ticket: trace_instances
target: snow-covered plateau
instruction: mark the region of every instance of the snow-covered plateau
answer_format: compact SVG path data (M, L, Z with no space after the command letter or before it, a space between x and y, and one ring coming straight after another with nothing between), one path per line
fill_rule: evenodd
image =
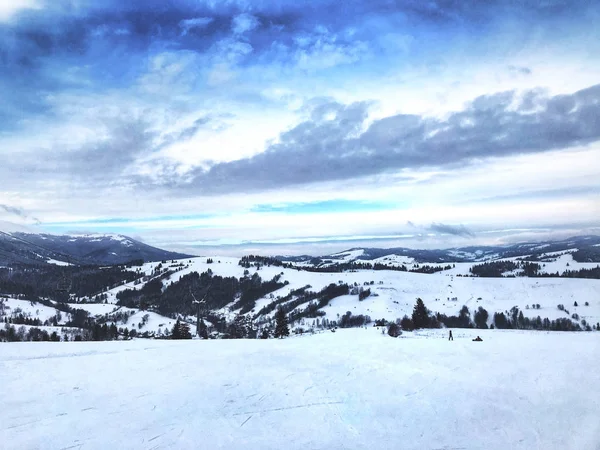
M395 340L374 327L325 332L279 340L217 340L165 341L137 339L131 341L48 343L11 343L0 345L0 384L3 388L0 416L0 447L8 449L300 449L560 449L595 450L600 448L600 385L598 377L600 346L597 333L581 333L454 329L454 342L447 341L447 329L405 333ZM477 333L484 342L471 341Z

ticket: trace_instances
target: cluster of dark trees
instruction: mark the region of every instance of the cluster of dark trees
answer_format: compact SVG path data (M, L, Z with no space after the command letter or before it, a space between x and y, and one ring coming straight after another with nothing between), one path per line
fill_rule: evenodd
M432 274L438 272L452 269L452 265L441 266L421 265L423 266L415 265L415 267L411 268L408 272L417 273Z
M16 325L42 326L41 320L37 318L26 317L22 314L17 314L11 317L4 317L4 323Z
M241 258L239 265L248 269L252 267L271 266L321 273L339 273L348 271L365 270L385 270L420 273L427 273L429 274L445 270L449 270L453 267L449 265L444 266L428 265L419 266L418 264L409 269L404 265L397 266L380 263L361 262L355 261L340 263L341 262L334 263L333 260L322 260L318 258L311 260L311 266L303 267L296 266L292 264L283 262L276 258L253 255L249 255Z
M123 266L60 266L49 264L37 265L13 264L7 267L0 268L0 293L23 295L28 299L49 298L58 301L68 301L71 295L77 298L90 297L123 283L132 281L140 277L139 273L127 269Z
M263 326L260 332L257 326L249 315L237 314L233 321L226 323L224 328L221 332L221 338L226 339L257 339L255 338L267 339L272 337L281 338L289 336L290 332L289 327L289 320L285 311L281 307L277 309L275 316L275 324L269 322ZM201 321L201 325L200 336L206 339L209 336L204 327L202 327L203 321Z
M263 281L257 272L250 277L244 277L239 280L239 287L241 294L239 299L234 306L234 309L241 308L239 313L244 314L252 310L256 304L256 300L289 284L287 281L281 283L281 274L277 275L272 279L268 281Z
M470 312L467 306L462 307L458 316L448 316L438 313L434 315L427 309L422 299L418 298L411 317L405 316L395 324L402 329L409 331L422 328L439 328L443 326L450 328L471 328L488 329L489 313L481 306L475 312L472 321ZM581 325L568 318L562 318L554 320L543 319L539 316L535 318L527 318L515 305L510 311L494 313L491 328L506 329L518 329L560 331L591 331L595 329L600 330L600 323L593 327L582 321ZM382 325L381 321L376 321L376 325Z
M289 313L290 320L294 322L306 318L315 318L324 316L325 312L321 310L333 299L343 295L348 295L350 291L350 286L344 283L340 284L332 283L316 293L312 292L307 292L302 296L281 306L284 311L291 311L301 304L309 302L304 309L294 311Z
M470 273L475 276L482 277L502 277L503 273L513 271L519 268L519 266L516 262L512 261L493 261L480 264L474 265L470 268Z
M542 267L538 262L520 261L492 261L472 266L470 272L473 276L484 277L503 277L504 273L520 269L517 275L527 277L556 277L600 279L600 266L588 269L584 268L576 270L566 270L561 274L557 271L555 274L542 272Z
M367 298L371 295L371 290L369 289L362 289L362 287L359 291L358 298L359 296L359 301L362 301Z
M102 325L95 323L91 331L91 340L95 341L99 341L114 340L118 339L119 333L117 328L115 324L107 325L106 323Z
M352 262L331 264L326 266L314 266L302 267L301 269L309 272L326 273L337 273L362 270L382 270L430 274L450 269L453 267L449 265L444 266L426 265L421 266L417 264L410 269L403 265L398 266L379 263L359 262L354 261Z
M360 327L371 323L372 321L369 315L353 315L349 310L343 315L341 316L337 322L337 326L341 328L345 328Z
M40 319L27 317L20 313L14 315L10 317L6 316L3 319L6 328L5 335L8 333L7 329L15 325L46 326L57 326L62 319L61 313L65 313L67 319L64 330L72 334L74 339L81 340L111 340L115 339L119 336L126 338L137 336L137 331L124 328L118 328L113 324L109 326L107 322L117 321L121 320L124 324L132 313L128 312L118 311L109 316L102 316L94 319L87 311L77 308L73 308L70 304L64 303L54 303L47 299L40 299L37 302L43 305L54 308L58 310L57 314L42 323ZM17 336L17 341L32 340L22 333L18 336L10 332L12 336ZM69 330L71 328L78 330Z
M255 318L266 315L273 311L279 306L287 313L295 309L300 305L308 303L307 307L301 311L297 311L292 314L292 321L298 320L304 317L319 317L326 314L322 311L318 311L323 307L327 305L329 301L336 297L349 294L350 290L350 286L343 283L338 284L332 283L321 290L317 292L309 291L310 285L292 291L286 296L276 299L262 308L255 316Z
M260 268L262 266L271 266L280 267L288 269L293 269L297 267L289 263L285 263L276 258L260 256L256 255L248 255L241 258L238 264L244 268L249 269L252 267Z
M118 305L146 310L153 310L166 316L175 318L179 315L196 315L198 306L193 302L203 300L202 309L206 311L220 309L236 300L234 308L241 309L240 313L245 313L255 308L256 300L268 294L285 286L288 282L281 282L281 274L270 280L264 280L256 273L251 276L245 276L238 279L234 277L223 277L214 275L210 269L201 274L195 272L182 276L179 280L165 285L160 279L154 279L145 284L141 289L127 289L117 294Z
M525 317L518 307L514 306L510 311L495 313L493 318L494 326L499 329L523 329L536 330L559 331L592 331L592 327L584 321L580 324L568 318L560 318L555 320L543 319L539 316L532 318Z
M5 341L9 342L32 341L68 341L70 335L73 341L102 341L133 338L138 335L135 329L129 330L126 328L117 328L115 324L107 325L108 324L101 325L97 323L86 329L74 329L64 328L64 333L62 339L55 330L50 333L46 330L35 327L27 329L23 326L18 328L11 324L6 322L4 328L0 328L0 342Z
M490 314L481 306L475 311L473 320L472 322L470 312L467 306L463 306L460 311L458 316L447 316L443 314L437 313L435 317L437 322L449 328L475 328L488 329L487 322Z
M596 279L600 279L600 266L596 266L598 267L588 269L584 268L577 270L568 270L564 271L561 275L562 277L573 278L583 278Z
M182 322L178 319L173 327L170 335L171 339L181 340L186 339L193 339L190 331L190 327L186 322Z
M0 328L0 342L42 341L51 341L60 342L61 340L60 336L54 330L51 334L44 330L39 329L41 328L32 327L27 330L23 327L17 330L14 326L7 324L4 328Z

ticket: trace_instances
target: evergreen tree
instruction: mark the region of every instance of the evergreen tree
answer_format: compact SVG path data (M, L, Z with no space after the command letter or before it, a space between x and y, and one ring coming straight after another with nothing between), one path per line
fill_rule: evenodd
M501 329L506 329L511 328L510 323L504 313L500 313L496 312L498 313L494 313L494 317L493 321L496 328Z
M181 336L181 323L179 319L178 318L174 326L173 327L171 334L171 339L182 339Z
M429 325L429 313L427 309L424 304L423 300L421 298L417 298L417 300L413 310L412 317L413 326L417 329L422 328L427 328Z
M283 309L279 307L276 314L276 323L275 330L274 334L275 338L282 338L290 335L290 331L289 330L287 318L285 313Z
M260 335L260 339L269 339L270 335L268 328L263 328Z
M475 311L475 315L474 319L476 327L482 329L488 329L487 322L489 316L488 312L484 308L480 306L476 312Z
M410 331L414 330L414 325L411 318L409 318L406 314L402 319L400 323L401 328L406 331Z
M180 334L180 338L178 339L192 339L192 337L189 324L183 322L181 323L180 324L180 328L179 330Z
M199 337L204 339L208 339L208 330L206 325L203 319L201 319L199 323Z
M397 337L401 335L400 326L397 324L392 322L392 323L389 324L388 329L388 335L392 337Z
M245 327L244 316L238 314L232 322L228 324L227 329L227 334L230 339L239 339L246 338L246 331Z
M459 317L460 327L463 328L469 328L472 326L471 321L470 312L467 306L463 305L459 313Z

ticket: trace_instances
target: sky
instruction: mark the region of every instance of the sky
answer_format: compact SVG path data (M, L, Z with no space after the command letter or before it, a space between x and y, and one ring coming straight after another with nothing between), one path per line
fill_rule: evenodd
M356 246L429 248L506 243L600 233L600 20L600 2L572 0L521 1L437 0L307 1L77 0L0 0L0 222L18 224L40 233L122 233L160 247L196 254L324 253Z

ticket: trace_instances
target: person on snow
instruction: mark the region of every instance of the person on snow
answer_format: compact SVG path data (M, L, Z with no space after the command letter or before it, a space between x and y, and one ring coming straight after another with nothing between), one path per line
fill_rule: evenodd
M453 342L453 337L451 329L449 332L449 341L450 341L452 340Z
M478 335L475 339L472 340L478 342L484 341L482 339L482 337L481 339Z

